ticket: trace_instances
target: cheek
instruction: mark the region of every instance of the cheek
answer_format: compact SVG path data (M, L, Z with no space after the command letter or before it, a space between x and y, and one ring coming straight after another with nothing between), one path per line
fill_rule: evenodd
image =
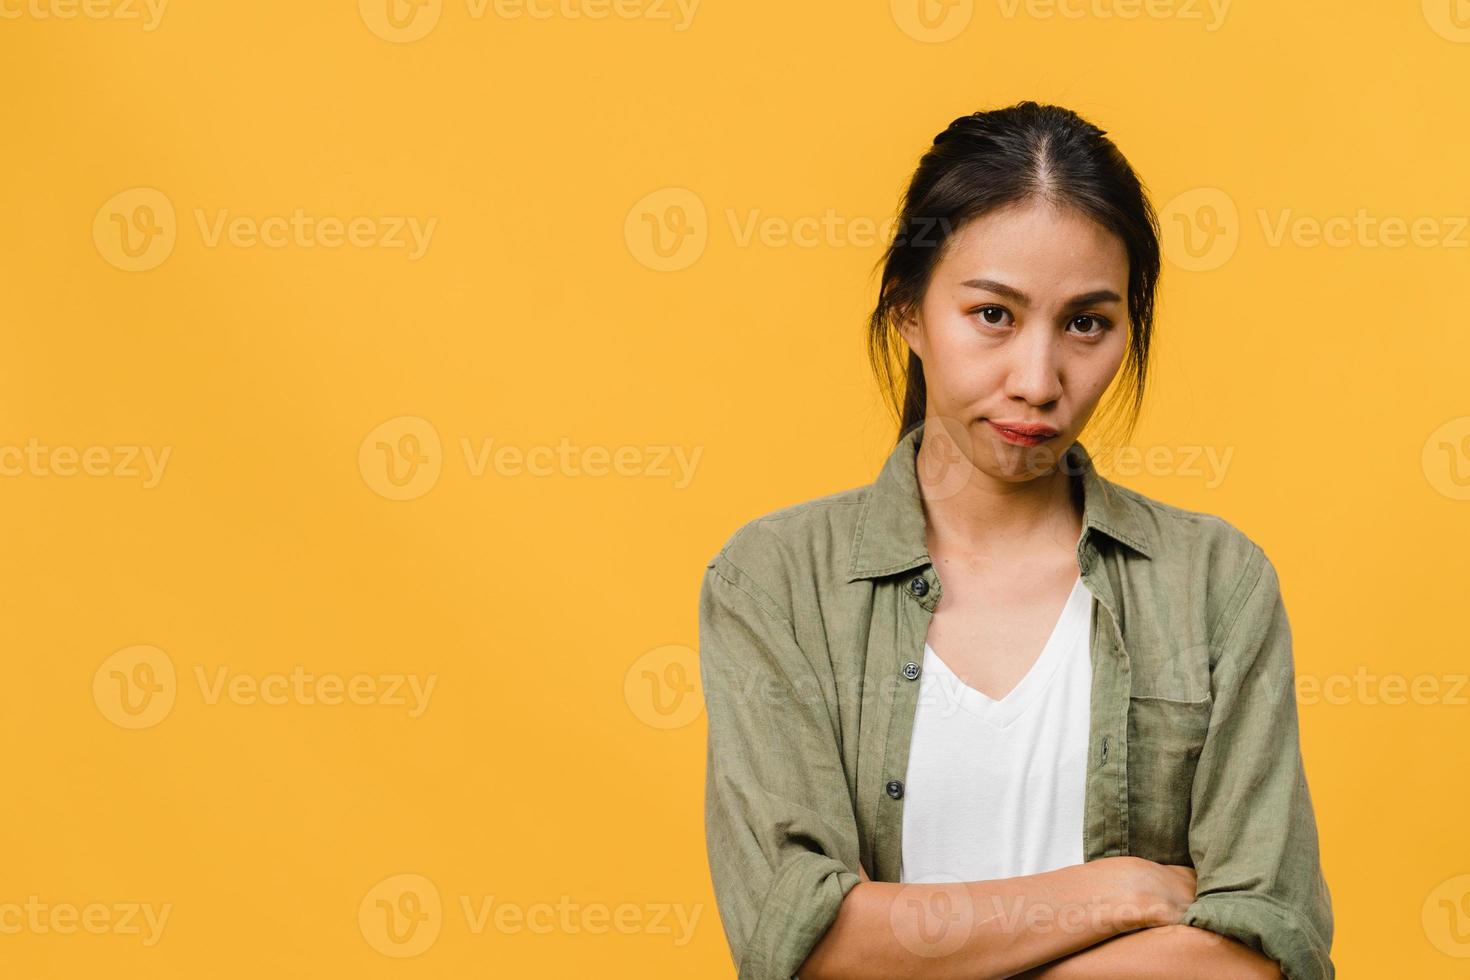
M973 342L973 338L961 332L949 334L934 347L934 356L925 367L926 380L931 391L941 396L944 402L952 404L969 404L987 398L1004 384L1004 360L993 351Z
M1119 371L1126 353L1127 334L1119 335L1115 334L1106 340L1076 365L1074 377L1080 392L1085 392L1088 398L1100 398Z
M1077 366L1064 381L1067 400L1071 402L1075 409L1088 410L1095 408L1105 394L1114 375L1108 371L1106 365L1087 364Z
M949 311L926 311L926 324L925 339L928 356L925 365L926 379L931 389L939 387L952 391L966 384L976 369L984 370L970 343L972 336L962 318Z

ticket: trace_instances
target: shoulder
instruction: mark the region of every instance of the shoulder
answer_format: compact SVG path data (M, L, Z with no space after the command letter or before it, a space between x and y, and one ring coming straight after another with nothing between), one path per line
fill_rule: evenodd
M845 582L852 543L864 502L873 485L869 484L794 503L752 518L735 529L706 564L711 572L769 600L778 610L791 610L796 589Z
M1261 544L1234 522L1218 514L1173 505L1113 482L1109 487L1123 497L1133 525L1150 551L1151 580L1172 586L1171 591L1185 590L1197 600L1203 597L1217 638L1235 621L1248 600L1273 599L1280 588L1275 569Z
M1135 521L1148 531L1152 540L1167 561L1204 561L1217 571L1225 571L1259 557L1264 552L1259 544L1240 527L1225 517L1208 511L1190 509L1168 503L1117 483L1111 483L1111 489L1124 497Z

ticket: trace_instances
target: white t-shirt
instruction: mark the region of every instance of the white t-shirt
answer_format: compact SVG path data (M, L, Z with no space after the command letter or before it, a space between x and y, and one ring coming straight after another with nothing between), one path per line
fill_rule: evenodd
M1083 810L1090 720L1092 596L1079 576L1039 657L1016 687L998 701L967 685L926 644L904 793L901 881L955 882L998 879L1043 872L1083 862Z

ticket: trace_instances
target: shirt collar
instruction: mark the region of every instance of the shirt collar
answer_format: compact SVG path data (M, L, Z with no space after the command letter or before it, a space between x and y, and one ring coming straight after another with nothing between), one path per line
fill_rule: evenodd
M924 426L922 421L901 438L888 457L864 501L855 532L848 581L902 572L930 562L926 539L926 525L916 471L916 456ZM1093 532L1102 534L1150 558L1156 546L1152 524L1139 512L1143 505L1096 471L1087 448L1079 441L1068 448L1069 469L1081 475L1083 498L1083 530L1078 552Z

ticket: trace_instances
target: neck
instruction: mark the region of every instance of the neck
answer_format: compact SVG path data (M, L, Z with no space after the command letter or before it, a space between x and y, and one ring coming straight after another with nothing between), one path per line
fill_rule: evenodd
M928 546L932 557L939 553L1001 558L1032 555L1058 548L1072 551L1082 531L1082 501L1072 478L1059 465L1026 479L1006 480L987 474L947 439L923 439L918 452L917 471L926 519Z

